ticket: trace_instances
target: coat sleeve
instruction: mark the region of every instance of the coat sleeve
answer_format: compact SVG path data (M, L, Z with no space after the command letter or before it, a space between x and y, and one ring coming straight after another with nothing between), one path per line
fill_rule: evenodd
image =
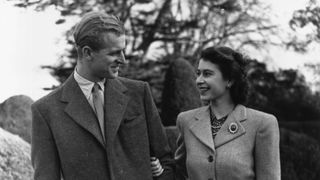
M34 169L34 180L60 180L61 176L60 171L60 166L59 159L56 147L49 126L41 113L33 103L32 108L32 136L31 151L31 155L32 165Z
M257 132L255 146L255 162L256 180L269 180L271 179L276 180L281 180L280 166L280 162L279 141L279 129L277 119L273 116L270 118L262 120L262 122Z
M174 158L176 167L176 179L179 180L183 180L187 178L186 161L186 152L184 138L182 125L181 120L182 120L180 114L179 114L177 119L177 123L176 125L178 130L177 147Z
M153 101L149 86L146 82L144 88L144 101L146 117L149 138L150 150L150 156L153 156L158 158L161 164L164 169L164 172L158 177L157 177L153 179L164 180L170 180L174 179L174 175L173 170L174 162L172 156L171 150L168 143L168 140L157 109Z

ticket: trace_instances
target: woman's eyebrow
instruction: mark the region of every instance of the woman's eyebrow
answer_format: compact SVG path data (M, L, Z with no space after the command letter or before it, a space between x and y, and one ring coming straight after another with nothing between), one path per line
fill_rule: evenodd
M202 69L203 72L215 72L213 70L209 69Z

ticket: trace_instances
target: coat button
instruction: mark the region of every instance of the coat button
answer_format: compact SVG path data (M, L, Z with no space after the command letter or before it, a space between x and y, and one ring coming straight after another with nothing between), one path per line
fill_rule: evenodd
M210 162L214 162L212 161L214 160L212 155L211 154L208 158L209 163Z

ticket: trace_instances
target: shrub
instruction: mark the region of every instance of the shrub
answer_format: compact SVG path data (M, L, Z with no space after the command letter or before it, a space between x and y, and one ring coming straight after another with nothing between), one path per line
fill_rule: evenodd
M161 116L164 125L166 126L175 125L177 116L180 112L196 108L201 106L201 102L198 90L197 90L195 82L196 77L195 74L194 69L188 61L180 58L175 60L171 61L165 77L164 87L162 95Z

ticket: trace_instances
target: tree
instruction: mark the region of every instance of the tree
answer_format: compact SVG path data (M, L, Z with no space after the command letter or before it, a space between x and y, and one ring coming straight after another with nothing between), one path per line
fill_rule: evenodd
M209 45L227 45L237 49L252 46L256 48L260 48L264 45L272 42L272 36L276 36L277 27L272 24L268 18L268 7L264 6L259 0L238 0L240 1L228 0L221 1L215 0L201 0L197 1L189 0L184 1L180 0L106 0L103 1L93 0L84 1L82 0L40 0L36 1L22 0L15 0L17 7L31 7L38 11L43 11L50 6L54 6L61 14L61 18L56 21L57 25L63 23L65 18L69 16L80 16L86 12L93 10L103 11L116 14L125 22L125 26L127 30L128 44L126 52L126 56L129 61L129 66L124 68L122 75L135 79L145 80L149 82L157 105L160 110L161 98L161 93L163 89L164 74L169 65L166 56L171 57L181 57L185 59L196 59L200 50ZM42 67L51 69L51 73L59 82L63 82L71 73L75 65L77 57L75 49L67 49L67 53L57 66L47 65ZM154 62L150 62L147 54L154 54L154 50L149 47L158 42L162 44L159 49L165 52ZM73 44L70 31L66 32L66 37L69 44ZM194 60L190 62L194 65Z
M253 46L258 48L267 43L271 42L271 36L276 34L275 30L276 26L272 25L268 19L266 8L257 0L244 0L236 1L230 0L220 1L202 0L198 1L164 0L121 0L103 0L105 1L91 0L86 1L78 0L40 0L36 1L22 0L15 0L18 7L33 7L40 12L53 5L61 14L62 18L56 21L57 24L63 23L65 18L69 16L80 16L86 12L93 10L98 10L117 14L125 23L127 30L128 39L127 56L130 60L133 59L140 61L144 60L151 44L159 41L164 43L162 47L169 55L192 56L197 55L199 51L205 46L215 44L226 44L236 48L241 48L245 46ZM76 54L74 49L69 49L68 57L57 66L46 66L44 67L52 69L52 73L60 82L64 81L66 76L70 73L70 63L72 68L75 64ZM67 32L66 35L69 43L72 44L71 32Z
M310 0L308 4L304 9L300 9L295 11L292 18L289 23L290 27L295 31L302 28L309 28L313 29L313 31L305 36L305 39L300 39L296 36L294 36L292 40L286 44L288 47L292 47L295 51L300 52L306 52L308 45L314 42L320 43L320 9L319 5L316 0Z
M304 65L307 69L307 70L311 71L312 74L314 78L312 84L311 82L311 87L317 92L315 93L320 93L320 63L307 63Z
M318 93L314 94L310 89L303 75L296 70L288 69L290 70L268 71L265 64L255 60L250 62L249 75L248 77L251 83L252 92L249 97L248 105L266 112L272 113L281 121L318 121L320 118L320 97Z
M309 2L306 6L305 8L299 9L294 12L292 18L289 23L290 27L295 31L297 31L305 28L310 29L309 33L305 35L303 39L297 37L298 35L293 36L293 38L287 43L287 47L289 48L293 48L296 52L299 52L304 53L308 51L308 47L313 43L315 43L319 44L320 42L320 6L319 1L315 0L309 0ZM313 73L314 77L319 77L320 73L320 63L308 63L304 65L307 69ZM314 90L320 92L320 80L319 78L315 78L313 84Z

